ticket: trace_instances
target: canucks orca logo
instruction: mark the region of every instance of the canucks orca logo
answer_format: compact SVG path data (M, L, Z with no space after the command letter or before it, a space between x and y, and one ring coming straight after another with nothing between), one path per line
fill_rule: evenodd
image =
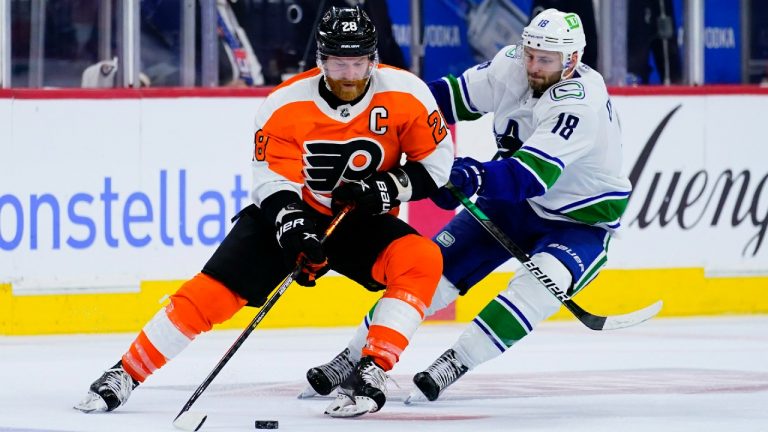
M348 182L364 180L372 174L377 172L383 161L384 151L381 145L377 142L368 138L356 138L342 142L324 141L309 141L304 144L306 151L304 157L304 174L307 186L313 191L319 193L329 193L341 182Z
M577 99L584 99L585 95L585 90L583 84L577 81L570 80L554 85L550 90L551 97L555 101L559 101L570 98Z

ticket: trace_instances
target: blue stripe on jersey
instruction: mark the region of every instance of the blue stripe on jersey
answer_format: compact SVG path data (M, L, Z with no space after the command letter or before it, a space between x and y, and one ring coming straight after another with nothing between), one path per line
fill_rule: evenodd
M523 146L520 150L525 150L538 155L547 160L560 166L561 170L565 170L565 164L561 160L546 153L538 149L528 146Z
M479 111L472 102L470 98L465 78L463 74L459 77L460 85L461 83L462 94L467 102L468 104L470 109L475 112L479 112Z
M455 124L456 120L453 114L452 99L449 84L445 81L441 79L426 83L436 100L439 108L448 124Z
M487 162L483 164L485 171L483 178L482 192L481 195L490 199L518 202L522 201L527 198L543 195L547 191L544 187L538 180L536 176L522 166L520 162L514 158L509 158L496 161Z
M630 195L630 192L607 192L593 197L589 197L569 204L560 208L554 210L554 212L565 212L571 209L576 207L580 207L590 202L599 200L602 198L611 196L620 197L626 197Z
M550 214L564 217L570 220L574 220L574 219L565 214L558 211L548 209L541 206L539 208L545 212ZM622 225L620 220L615 223L601 222L598 225L606 227L612 230L616 230Z

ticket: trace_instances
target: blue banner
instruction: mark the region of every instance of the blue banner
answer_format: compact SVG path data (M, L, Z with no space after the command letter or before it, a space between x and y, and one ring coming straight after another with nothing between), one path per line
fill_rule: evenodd
M704 56L704 82L708 84L741 83L741 42L740 3L732 0L704 0L704 28L703 42L705 47ZM675 17L678 25L678 32L681 51L682 61L685 65L685 55L683 39L684 17L684 0L674 0Z
M471 66L492 58L501 47L520 40L523 27L527 24L532 0L423 0L423 40L426 47L422 67L422 78L428 81L436 79L448 74L458 75ZM410 63L411 33L410 20L410 0L388 0L394 35L408 62Z
M703 39L705 48L704 56L705 62L705 83L711 84L722 83L741 83L741 41L740 4L731 0L705 0L704 35Z

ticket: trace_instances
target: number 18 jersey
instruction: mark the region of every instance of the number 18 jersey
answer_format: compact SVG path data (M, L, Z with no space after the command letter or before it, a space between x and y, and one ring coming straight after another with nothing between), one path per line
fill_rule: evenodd
M583 64L578 67L571 78L554 84L542 94L535 94L528 85L526 70L522 60L522 47L512 45L504 48L489 62L470 68L458 78L451 76L443 78L444 85L433 86L433 90L442 88L442 97L438 92L437 97L448 121L477 119L485 113L494 112L494 126L500 157L510 159L531 174L530 190L536 190L538 195L526 197L532 208L540 217L590 224L613 230L618 228L631 191L631 184L622 171L622 152L619 119L613 109L602 75ZM508 188L523 187L518 184L509 184Z

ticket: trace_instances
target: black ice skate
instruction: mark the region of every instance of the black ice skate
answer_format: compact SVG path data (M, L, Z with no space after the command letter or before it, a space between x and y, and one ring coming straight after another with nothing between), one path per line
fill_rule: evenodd
M389 378L382 368L375 363L372 357L368 356L361 359L352 373L340 386L337 398L326 409L325 414L334 417L353 417L375 412L381 409L386 401L386 382Z
M453 349L449 349L435 360L425 371L417 373L413 378L413 382L417 386L418 390L413 390L404 403L409 404L424 398L430 401L435 401L445 389L456 381L468 371L468 368L459 361L456 357L456 353Z
M109 412L126 403L133 389L139 385L139 382L134 380L123 368L121 360L110 369L106 370L102 376L91 384L87 396L79 403L74 408L86 413L97 412Z
M346 348L338 354L328 363L309 369L306 375L309 386L298 396L300 399L312 397L318 395L328 395L335 389L351 374L355 367L355 362L351 359L349 348Z

